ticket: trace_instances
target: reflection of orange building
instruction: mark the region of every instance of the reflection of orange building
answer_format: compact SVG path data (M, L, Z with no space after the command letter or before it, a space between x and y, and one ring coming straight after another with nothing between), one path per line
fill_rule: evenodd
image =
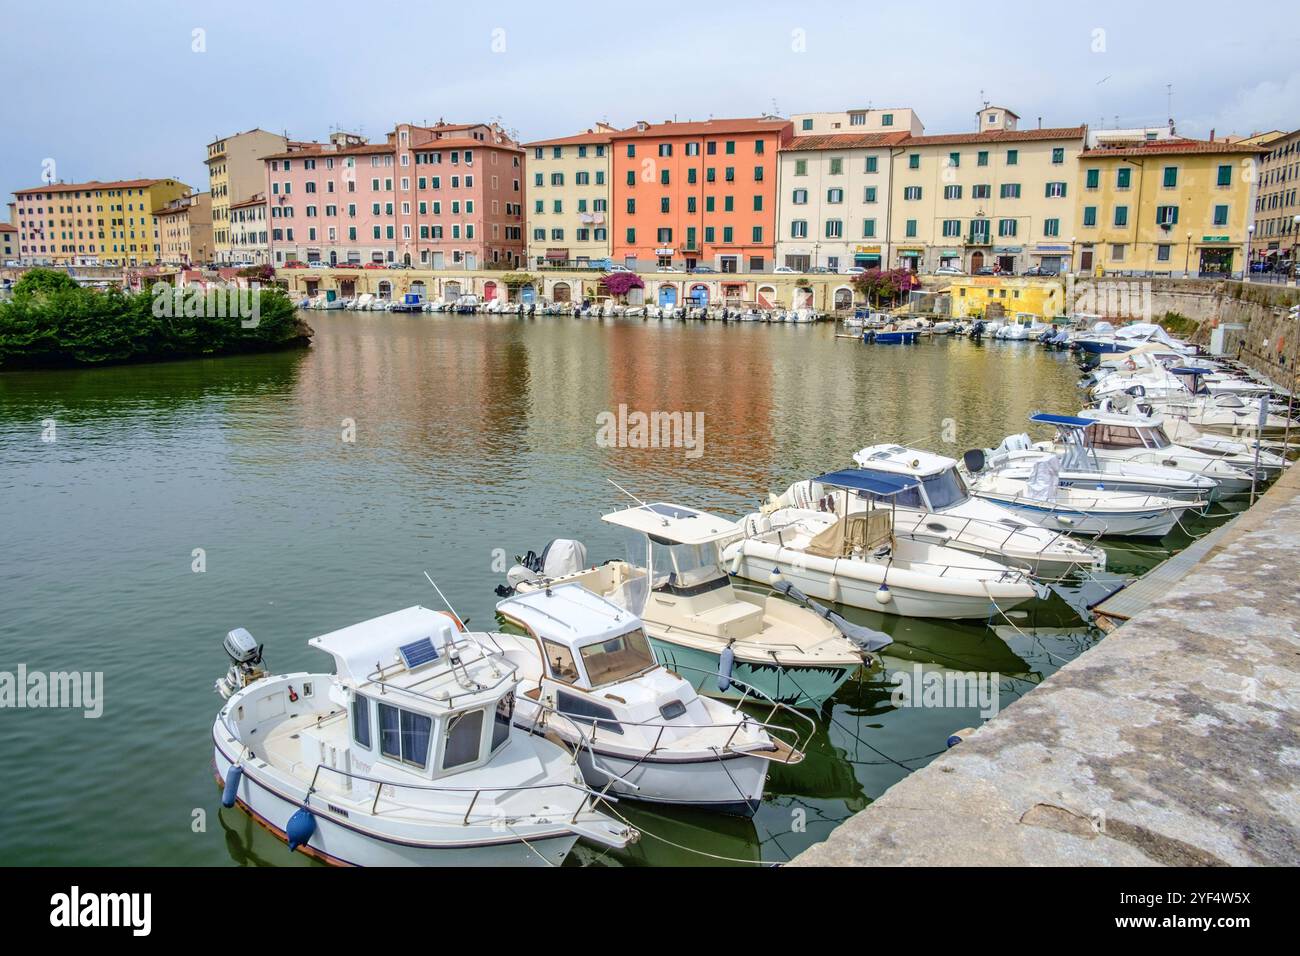
M778 150L792 137L792 124L782 119L750 118L655 124L644 123L612 134L612 243L614 259L636 260L635 265L686 266L706 265L723 272L760 272L772 269L776 239L777 171Z

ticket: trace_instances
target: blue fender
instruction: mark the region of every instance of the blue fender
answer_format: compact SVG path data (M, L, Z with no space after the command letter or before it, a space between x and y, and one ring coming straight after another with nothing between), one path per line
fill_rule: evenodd
M221 801L223 807L230 808L234 806L243 771L241 766L236 764L231 766L225 779Z
M735 654L732 648L729 644L719 654L719 668L718 687L720 692L726 692L731 685L731 676L733 671Z
M316 823L314 815L305 808L300 808L290 818L286 827L286 833L290 850L296 850L299 846L307 843L315 831Z

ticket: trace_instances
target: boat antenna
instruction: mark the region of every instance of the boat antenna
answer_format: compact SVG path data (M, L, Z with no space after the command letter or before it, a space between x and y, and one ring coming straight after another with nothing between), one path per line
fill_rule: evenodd
M643 507L648 507L647 503L636 496L613 480L614 479L607 478L606 480L615 487Z
M475 644L484 659L489 663L494 676L499 677L500 673L497 667L495 659L466 626L467 620L460 617L426 569L423 574L433 587L456 621L463 627L466 637Z

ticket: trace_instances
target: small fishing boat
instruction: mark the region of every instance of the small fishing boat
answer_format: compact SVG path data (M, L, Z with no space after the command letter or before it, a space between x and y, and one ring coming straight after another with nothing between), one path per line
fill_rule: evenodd
M895 536L893 508L873 506L877 501L889 499L920 484L915 478L859 468L821 475L814 482L844 495L838 512L791 508L749 515L742 523L743 535L725 546L723 558L734 575L760 582L787 580L805 594L843 604L906 617L949 619L981 619L1045 595L1024 571L1010 569L1004 564L915 537ZM873 505L863 512L851 510L850 495L868 494Z
M603 515L603 521L624 530L627 557L582 570L576 560L556 564L548 545L541 571L524 563L509 571L508 582L520 594L570 582L580 583L641 618L658 662L687 678L698 692L726 699L741 700L751 688L767 699L801 708L817 709L864 664L864 653L833 620L773 595L762 595L734 588L721 558L720 545L740 534L737 524L690 507L653 502Z
M213 723L214 764L226 807L239 806L290 846L325 862L341 865L558 865L580 837L617 849L636 839L637 832L596 809L602 797L588 788L573 755L562 746L513 727L518 669L483 636L465 632L454 616L416 606L310 639L309 645L332 656L336 671L270 675L262 661L262 649L243 628L230 632L224 643L232 667L216 688L227 699Z
M1025 519L1045 528L1063 529L1106 536L1127 537L1164 537L1189 510L1202 511L1209 503L1205 501L1179 501L1163 496L1124 493L1093 488L1063 487L1059 480L1061 460L1052 455L1024 466L1008 464L992 467L981 449L966 452L964 463L969 474L971 491L977 496L1014 510Z
M779 710L805 721L809 718L750 693L745 701L770 707L766 721L753 717L720 701L700 696L690 682L656 662L639 618L579 584L569 583L508 598L497 605L498 615L524 633L494 635L508 660L516 666L521 679L514 725L533 734L556 737L575 752L587 783L594 789L645 802L696 807L732 814L752 815L761 804L769 763L792 765L803 760L798 731L771 722Z
M870 344L912 344L916 343L921 333L916 329L866 329L863 334L863 342Z

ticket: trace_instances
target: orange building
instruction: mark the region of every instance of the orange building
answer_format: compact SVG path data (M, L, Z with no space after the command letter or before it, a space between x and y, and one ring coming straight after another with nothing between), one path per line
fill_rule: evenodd
M634 268L663 267L709 267L723 273L770 272L775 263L778 151L792 137L792 123L778 118L743 118L693 122L637 123L635 127L612 133L612 256Z

